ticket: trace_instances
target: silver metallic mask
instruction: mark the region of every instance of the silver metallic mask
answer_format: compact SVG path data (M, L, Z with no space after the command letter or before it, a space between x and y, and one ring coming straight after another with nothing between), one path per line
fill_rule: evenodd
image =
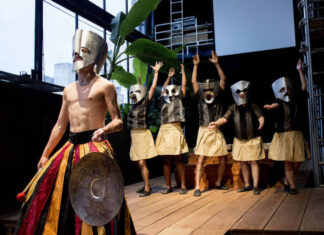
M139 84L135 84L135 85L130 86L129 91L129 97L132 104L135 104L139 102L143 99L144 99L147 93L147 87Z
M176 97L180 95L180 90L181 92L180 88L181 90L180 86L174 85L167 85L169 86L163 87L162 91L162 95L164 99L167 103L171 103L173 101L174 97Z
M234 99L235 102L238 106L243 105L248 103L248 97L247 99L248 94L248 90L250 83L250 82L242 80L236 83L231 86L232 95Z
M281 77L274 82L272 84L272 88L276 98L282 100L286 102L290 102L291 101L292 91L292 85L290 79L289 79L285 77Z
M200 89L202 90L203 94L204 101L208 104L214 103L213 102L215 98L215 91L219 89L219 82L213 81L212 82L208 79L203 82L199 82L198 84Z
M74 61L73 66L74 71L78 72L81 69L91 64L95 64L95 73L99 73L106 60L108 51L108 47L106 41L102 37L97 34L90 31L85 30L81 30L77 29L73 39L73 53ZM79 56L82 58L78 59L78 57ZM76 61L75 59L76 56Z

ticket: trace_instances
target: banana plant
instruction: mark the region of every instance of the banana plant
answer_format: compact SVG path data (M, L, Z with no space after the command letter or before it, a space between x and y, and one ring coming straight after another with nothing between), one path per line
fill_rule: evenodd
M110 69L107 75L108 80L112 79L117 80L119 84L127 88L131 85L137 83L137 78L141 73L143 77L142 83L148 84L149 80L152 76L147 75L147 64L155 64L156 61L163 61L164 65L161 71L167 73L170 66L173 67L180 72L180 63L177 59L177 51L173 51L160 44L147 39L140 38L128 46L125 51L120 52L121 47L125 42L126 37L131 33L148 17L150 13L156 9L161 0L138 0L132 7L127 15L122 12L118 13L111 23L112 28L110 40L114 43L114 47L112 55L107 56L110 64ZM128 58L122 58L123 55L127 55L131 58L134 58L133 67L134 65L135 75L132 74L125 71L119 64Z

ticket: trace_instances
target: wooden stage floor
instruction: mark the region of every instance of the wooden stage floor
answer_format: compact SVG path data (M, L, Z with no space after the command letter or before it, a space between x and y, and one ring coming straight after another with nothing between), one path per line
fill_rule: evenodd
M324 234L324 188L307 188L299 189L298 195L290 195L283 191L282 185L278 182L274 187L265 189L260 195L255 196L251 191L242 193L238 193L234 190L223 191L221 190L210 190L202 193L200 197L193 197L193 190L189 190L186 195L179 195L179 189L174 189L174 192L163 196L160 192L164 185L164 181L163 177L151 179L151 185L153 192L150 196L141 198L138 195L135 191L142 186L142 182L124 187L129 208L138 234L184 235L189 234L199 235L222 234L266 234L270 233L285 234L306 234L313 233Z

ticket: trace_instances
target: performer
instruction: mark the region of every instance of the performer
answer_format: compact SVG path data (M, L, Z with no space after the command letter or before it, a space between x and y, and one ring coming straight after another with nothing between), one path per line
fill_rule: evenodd
M297 192L294 175L294 172L298 170L301 162L304 161L308 152L305 143L302 131L303 120L302 113L302 107L307 99L306 82L304 74L302 70L302 62L300 59L297 64L297 70L298 70L301 82L301 91L293 91L292 81L288 78L282 77L273 82L272 87L276 98L275 102L270 105L268 104L264 105L265 110L277 110L278 114L278 117L275 124L275 133L272 140L269 151L268 158L277 161L284 161L285 171L285 177L283 182L285 190L291 194L295 195Z
M104 139L104 135L121 130L123 125L118 107L115 88L112 83L97 75L106 60L108 48L105 40L93 32L82 30L77 30L74 39L74 46L73 57L74 69L78 74L78 81L69 84L64 90L62 105L58 119L52 131L48 142L38 163L39 172L37 178L32 184L28 192L20 213L16 229L16 234L59 234L135 234L134 226L125 199L120 210L113 220L104 226L93 227L80 220L71 207L68 190L71 170L84 155L90 152L104 152L111 156L113 151L108 141ZM63 147L49 158L51 153L64 134L68 123L70 124L70 139ZM107 109L111 117L112 121L105 126L105 120Z
M132 103L132 106L127 119L128 126L131 130L131 136L132 142L130 150L130 157L132 161L137 161L139 167L141 171L142 176L144 183L144 187L136 191L139 195L141 197L147 196L151 194L151 189L149 183L149 171L146 164L146 160L157 156L157 153L155 147L154 142L151 131L148 128L146 121L148 110L149 104L152 99L157 85L158 75L159 69L163 66L163 62L156 62L155 67L151 66L154 71L154 77L152 85L147 96L147 88L141 84L139 77L139 84L133 85L130 87L129 94L130 99Z
M258 131L262 129L264 125L264 118L261 109L255 104L249 102L248 97L250 83L246 81L240 81L231 86L232 93L235 103L229 107L224 116L216 121L209 124L209 128L214 129L227 123L229 119L233 116L234 122L235 135L232 148L232 152L233 160L241 162L242 170L245 186L239 189L238 192L244 192L252 189L250 184L249 169L248 163L250 163L251 167L253 182L253 192L256 196L262 192L258 186L259 174L259 166L257 161L265 158L265 154L261 137Z
M184 168L181 157L181 154L188 152L188 148L180 122L185 122L184 109L182 99L186 94L186 77L184 69L184 65L181 65L182 77L182 83L181 87L176 85L169 85L170 79L174 76L175 72L174 68L169 69L168 77L163 86L161 96L161 113L160 115L162 124L159 131L156 141L156 147L158 154L164 156L163 170L166 184L166 188L162 192L162 194L166 194L172 192L171 181L171 161L173 158L181 183L181 188L179 192L181 194L186 194L187 190L185 184Z
M216 189L228 190L225 186L221 185L221 181L223 176L226 165L225 158L227 154L226 142L222 133L218 128L210 129L208 127L209 123L219 119L223 113L222 104L226 78L224 73L218 62L218 55L212 50L212 57L210 61L215 64L221 81L211 81L208 79L203 82L197 82L197 75L198 65L200 61L198 52L193 58L193 63L194 65L192 77L192 81L194 92L198 100L199 118L199 128L196 145L195 154L199 155L196 170L195 182L196 184L194 194L194 196L200 196L201 192L199 186L201 177L205 162L206 156L209 157L218 156L219 160L218 174L216 184Z

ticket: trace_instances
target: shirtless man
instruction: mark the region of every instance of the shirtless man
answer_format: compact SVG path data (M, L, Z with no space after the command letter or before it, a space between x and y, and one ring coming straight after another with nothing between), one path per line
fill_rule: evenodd
M104 139L104 135L121 130L123 126L116 98L116 91L114 85L97 74L106 60L107 52L107 43L98 35L92 32L83 30L77 30L74 39L74 50L73 57L74 69L78 74L78 80L67 86L64 90L62 105L58 119L51 133L49 140L37 165L39 170L38 175L29 190L17 224L17 234L93 234L104 233L107 229L114 234L124 233L129 234L135 234L134 228L126 202L124 201L118 214L113 220L106 225L98 227L93 227L85 223L76 215L71 206L68 193L68 184L73 166L86 154L90 152L104 152L111 156L113 151L108 141ZM68 123L70 123L70 140L57 152L49 157L55 147L59 142L65 132ZM105 126L105 118L108 110L112 121Z

